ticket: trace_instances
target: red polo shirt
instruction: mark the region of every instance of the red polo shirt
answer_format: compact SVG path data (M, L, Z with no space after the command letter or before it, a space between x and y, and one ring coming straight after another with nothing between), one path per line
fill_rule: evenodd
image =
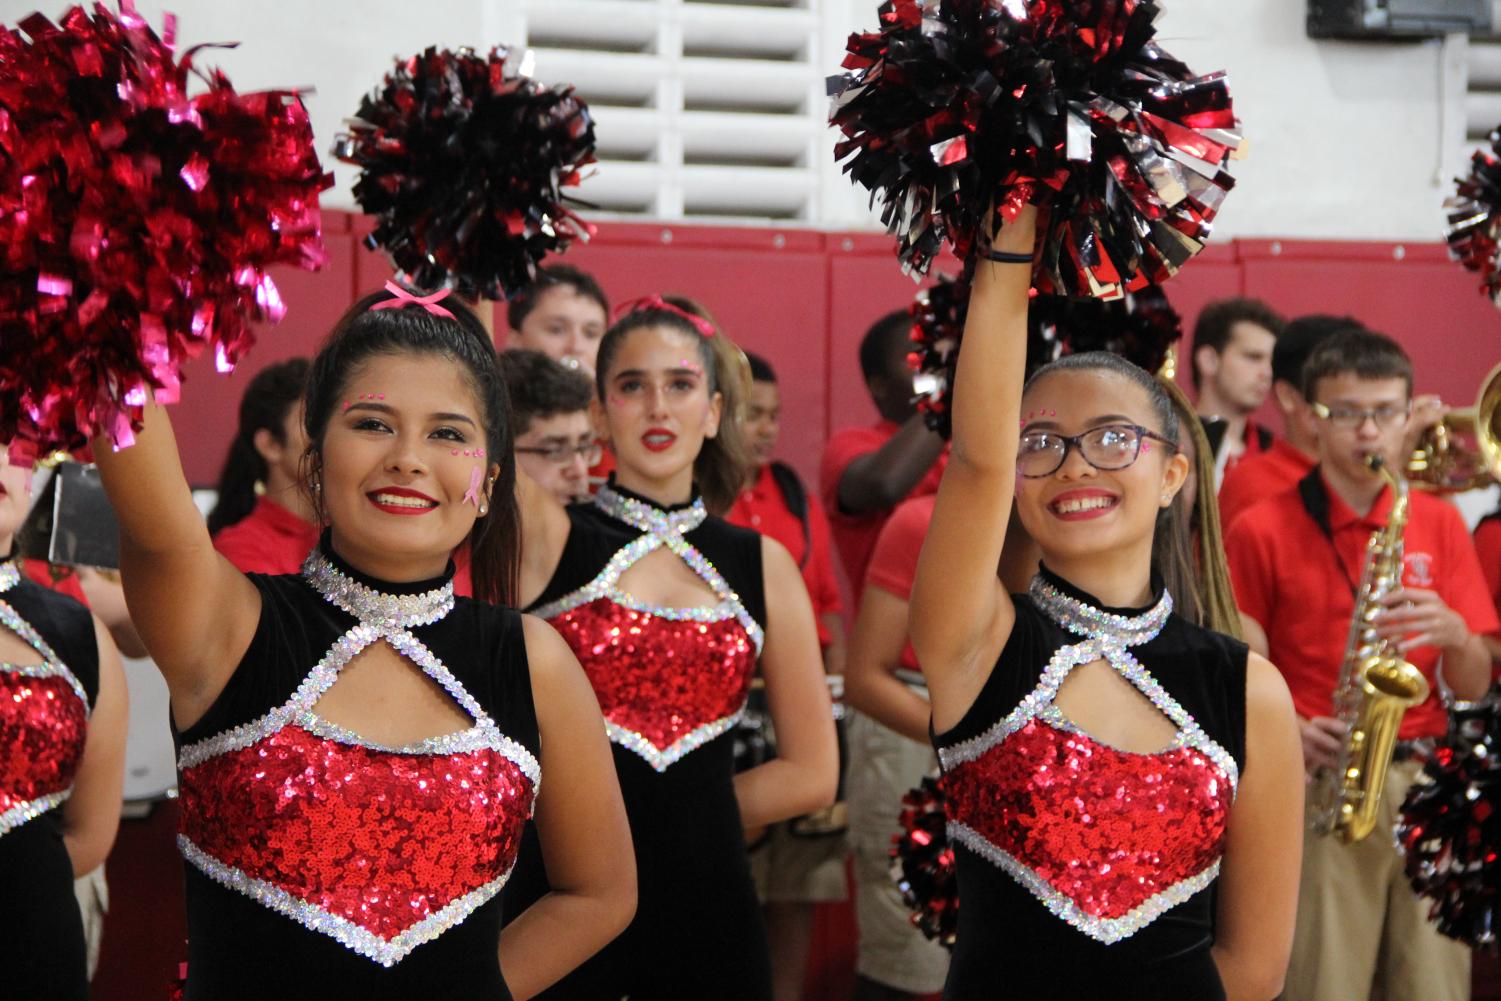
M820 490L846 578L857 600L865 578L866 568L880 532L892 512L888 508L852 515L841 510L838 501L838 484L851 462L881 448L901 429L899 424L883 420L869 427L845 429L835 433L826 444L820 471ZM946 452L908 494L909 499L936 493L946 464Z
M1487 585L1488 592L1500 615L1501 613L1501 511L1483 519L1476 527L1473 538L1474 544Z
M247 518L223 529L213 537L214 547L242 572L278 575L300 573L303 562L319 541L319 527L305 521L286 508L262 495ZM473 595L467 548L455 554L456 572L454 583L455 594L465 596Z
M27 558L22 561L25 574L35 583L54 591L75 599L87 607L89 603L76 573L71 567L51 564L44 560Z
M1276 439L1268 451L1246 457L1228 469L1217 496L1222 529L1227 531L1236 518L1248 508L1261 500L1282 492L1300 481L1315 464L1315 460L1281 439Z
M282 574L299 574L305 559L318 542L319 528L263 495L246 518L221 530L213 538L214 547L243 573Z
M802 574L815 613L821 646L828 647L831 637L823 619L823 615L842 613L842 605L833 567L829 525L823 509L814 496L807 496L809 542L805 544L803 523L789 510L768 464L763 466L752 486L744 491L725 515L725 521L757 531L781 543L802 568Z
M871 556L865 579L866 586L875 586L905 601L910 601L919 557L936 502L936 496L930 494L903 502L892 513L880 533ZM921 670L909 640L905 645L899 662L902 668L915 671Z
M1332 545L1305 507L1296 487L1253 505L1241 515L1227 536L1226 548L1238 606L1266 629L1272 662L1284 673L1298 712L1303 718L1332 715L1332 694L1338 678L1354 608L1354 588L1359 585L1369 536L1385 524L1391 507L1391 491L1385 488L1370 512L1362 518L1331 490L1329 517ZM1414 490L1404 540L1404 586L1435 590L1475 634L1494 632L1499 626L1469 534L1458 512L1443 500ZM1447 721L1434 684L1430 700L1406 713L1399 734L1401 739L1444 735ZM1405 656L1433 683L1440 650L1427 645L1408 651Z

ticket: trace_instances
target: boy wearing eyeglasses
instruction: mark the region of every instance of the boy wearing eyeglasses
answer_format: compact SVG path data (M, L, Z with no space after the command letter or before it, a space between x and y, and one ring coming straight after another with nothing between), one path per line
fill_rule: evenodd
M1433 694L1404 715L1374 834L1352 845L1310 831L1306 838L1294 948L1283 997L1288 1001L1309 1001L1366 994L1431 1001L1462 1001L1469 997L1469 953L1465 947L1440 935L1409 887L1391 835L1397 811L1420 768L1423 755L1447 730L1442 690L1461 700L1479 699L1488 687L1491 666L1480 636L1498 628L1479 564L1462 518L1450 504L1413 489L1405 534L1401 587L1385 597L1377 628L1429 679ZM1346 330L1328 336L1312 353L1303 369L1303 392L1314 415L1318 463L1295 487L1250 506L1233 524L1225 542L1238 603L1267 633L1267 656L1284 672L1300 717L1306 772L1313 789L1315 775L1335 766L1346 733L1332 708L1370 537L1389 521L1393 493L1367 459L1379 455L1393 471L1405 468L1407 435L1412 417L1412 372L1409 359L1392 339L1365 330Z
M590 492L590 468L600 461L602 450L587 414L593 388L588 377L536 351L514 348L499 356L511 404L511 421L518 468L563 504L587 498Z

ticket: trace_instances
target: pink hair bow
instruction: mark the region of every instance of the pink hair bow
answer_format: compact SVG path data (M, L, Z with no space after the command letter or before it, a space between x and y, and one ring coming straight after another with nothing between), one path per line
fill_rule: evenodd
M656 310L668 312L687 320L704 337L711 338L716 335L716 328L708 321L667 301L659 294L655 293L626 303L617 308L614 316L617 321L623 317L632 313Z
M444 288L425 296L419 296L389 279L384 285L385 290L391 293L394 298L377 302L369 307L371 311L392 308L403 308L409 305L418 305L431 314L450 319L455 318L451 312L437 303L448 296L451 290Z

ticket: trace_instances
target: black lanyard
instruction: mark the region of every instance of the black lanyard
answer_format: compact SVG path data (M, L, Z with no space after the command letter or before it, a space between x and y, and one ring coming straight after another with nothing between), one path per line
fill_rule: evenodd
M1303 506L1328 541L1336 564L1352 596L1358 602L1359 583L1351 574L1336 544L1330 520L1330 500L1321 473L1320 467L1316 465L1298 484L1298 490Z

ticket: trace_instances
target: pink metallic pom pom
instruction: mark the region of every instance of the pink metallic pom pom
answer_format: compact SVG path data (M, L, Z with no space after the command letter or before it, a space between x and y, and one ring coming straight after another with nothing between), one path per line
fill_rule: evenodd
M318 164L306 110L292 91L237 94L222 73L194 69L195 49L176 55L172 17L160 38L135 11L131 0L121 0L119 14L73 6L57 25L34 13L13 29L0 28L0 247L9 281L0 286L0 439L37 453L82 446L90 437L107 433L120 448L130 443L148 397L168 404L177 398L184 363L211 349L221 372L230 368L254 341L250 320L278 321L286 309L268 269L279 263L312 270L325 262L317 195L333 182ZM190 73L207 88L190 97Z

